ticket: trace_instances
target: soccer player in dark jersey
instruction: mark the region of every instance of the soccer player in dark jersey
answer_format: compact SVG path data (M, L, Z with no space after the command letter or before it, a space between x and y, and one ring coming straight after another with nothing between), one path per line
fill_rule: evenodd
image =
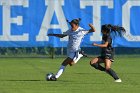
M111 33L116 33L112 35L114 36L115 35L123 36L122 35L125 31L125 29L123 27L115 26L108 24L104 24L106 25L102 25L101 31L103 35L102 38L102 44L99 44L93 43L93 46L96 46L101 48L101 56L95 58L90 61L90 65L96 69L101 71L105 71L107 73L115 79L115 82L122 82L122 81L117 75L111 68L111 65L114 60L113 58L114 54L114 50L112 46L112 38ZM101 66L100 63L105 63L105 67Z

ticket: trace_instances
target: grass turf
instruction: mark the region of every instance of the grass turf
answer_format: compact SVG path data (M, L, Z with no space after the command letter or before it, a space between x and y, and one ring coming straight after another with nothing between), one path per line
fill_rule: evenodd
M59 81L46 81L45 78L46 73L47 73L51 72L56 73L61 63L64 59L65 58L48 59L50 58L1 58L0 61L0 93L139 93L140 91L140 79L139 81L140 75L140 61L139 63L140 58L138 57L130 57L124 56L126 57L116 57L115 61L112 66L112 68L116 71L123 82L121 83L115 83L113 79L108 74L96 70L89 65L89 62L91 58L83 58L75 65L71 67L68 66L65 71L63 75L57 80Z

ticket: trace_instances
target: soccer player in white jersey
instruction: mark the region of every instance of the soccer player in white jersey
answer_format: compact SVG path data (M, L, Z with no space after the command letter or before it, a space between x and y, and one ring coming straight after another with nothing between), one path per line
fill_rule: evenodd
M61 38L66 37L64 36L69 36L69 38L67 48L67 57L62 63L60 67L60 68L56 74L57 75L53 75L51 78L52 81L56 81L58 77L59 78L61 76L64 71L64 70L68 64L71 66L76 63L77 63L80 58L84 56L86 56L83 52L82 53L80 49L80 45L82 41L82 40L86 34L90 33L91 32L95 32L95 27L94 29L93 25L89 24L89 25L91 29L88 30L88 31L79 26L79 23L81 19L79 17L78 19L74 19L70 22L69 23L71 26L71 28L62 34L48 34L48 36L55 36Z

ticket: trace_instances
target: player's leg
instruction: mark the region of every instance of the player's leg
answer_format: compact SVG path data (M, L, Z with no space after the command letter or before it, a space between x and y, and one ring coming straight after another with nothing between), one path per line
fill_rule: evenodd
M100 70L101 71L105 71L105 68L100 65L100 63L104 61L101 57L96 57L98 58L95 58L90 61L90 65L96 69Z
M73 60L69 65L71 66L77 63L80 59L80 58L85 57L87 57L87 54L84 53L84 51L78 51L74 53L74 57L72 58Z
M61 65L56 75L54 76L57 78L59 78L61 76L65 69L67 65L71 63L73 60L72 59L68 57L68 58L65 59Z
M115 82L121 82L121 78L120 80L119 78L115 72L115 70L114 72L111 68L111 64L112 64L111 60L107 59L105 59L105 66L106 72L116 80Z
M60 68L55 76L57 78L59 78L64 71L67 65L69 64L71 66L76 63L77 63L80 58L84 56L82 53L78 52L69 52L68 54L68 58L65 59L62 64Z
M75 52L75 54L73 58L73 60L69 65L71 66L75 64L79 61L82 56L83 58L83 55L81 53L77 52Z

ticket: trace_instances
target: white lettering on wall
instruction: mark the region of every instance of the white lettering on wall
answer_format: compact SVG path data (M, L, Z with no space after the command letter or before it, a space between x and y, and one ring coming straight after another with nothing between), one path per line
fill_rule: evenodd
M59 0L61 1L57 0L45 0L45 4L47 7L47 9L42 23L41 28L39 32L39 34L36 38L36 41L48 41L48 38L47 33L49 29L59 29L63 32L67 30L68 30L68 28L67 24L66 19L63 12L62 7L64 4L64 0ZM53 16L54 12L55 13L59 24L51 24L51 20ZM69 39L66 38L61 40L66 41Z
M18 25L22 25L23 23L23 18L22 16L18 16L15 18L11 18L11 6L22 6L26 8L29 6L29 1L27 0L0 0L0 5L2 5L3 9L2 7L3 11L2 16L3 21L2 25L3 23L2 35L0 35L0 41L28 41L29 37L29 35L24 33L22 34L24 35L11 35L11 24L14 23Z
M113 8L113 0L80 0L80 6L81 8L85 8L87 6L92 6L93 8L93 12L92 10L93 14L93 24L96 29L96 32L90 37L90 41L101 41L101 20L98 19L101 19L101 6L108 6L108 8Z
M132 41L140 41L140 36L135 36L131 34L130 29L130 23L131 25L130 20L130 11L133 6L140 6L140 1L134 1L136 0L132 1L134 0L129 0L123 5L122 10L122 24L123 26L126 30L126 34L123 36L127 39L125 40Z

